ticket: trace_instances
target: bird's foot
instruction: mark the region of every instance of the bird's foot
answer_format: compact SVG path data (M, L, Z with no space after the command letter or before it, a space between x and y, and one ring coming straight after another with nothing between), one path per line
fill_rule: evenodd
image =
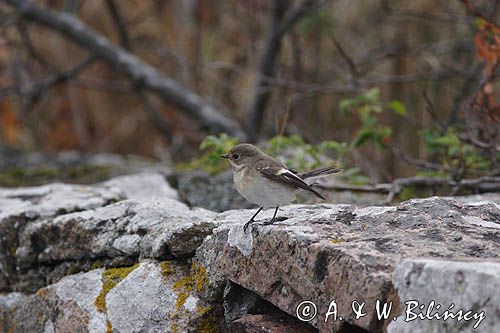
M253 222L255 222L255 220L254 219L250 219L250 220L246 222L243 228L244 233L246 233L246 231L249 225Z
M287 217L282 216L280 217L275 217L267 221L262 223L262 225L270 225L274 223L275 222L280 222L284 221L288 219Z

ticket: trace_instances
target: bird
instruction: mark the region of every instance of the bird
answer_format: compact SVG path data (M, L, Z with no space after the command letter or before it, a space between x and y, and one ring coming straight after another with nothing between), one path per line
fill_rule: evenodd
M306 172L300 173L286 167L283 163L271 156L266 154L255 146L247 143L243 143L235 146L225 154L219 156L228 160L232 170L234 183L237 190L245 199L259 206L257 211L245 224L243 228L245 234L249 225L255 221L255 217L264 209L271 208L275 208L273 218L267 223L270 224L275 221L279 207L294 201L298 190L304 190L313 194L317 197L324 200L326 199L323 195L311 187L312 180L343 171L335 166L326 167Z

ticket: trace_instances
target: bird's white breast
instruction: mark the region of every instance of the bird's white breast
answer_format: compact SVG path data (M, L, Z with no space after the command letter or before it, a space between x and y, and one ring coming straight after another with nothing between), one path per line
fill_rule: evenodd
M236 188L238 191L245 199L262 207L267 208L280 206L291 203L295 199L296 191L292 188L282 184L277 181L266 178L258 171L247 168L243 168L239 170L233 170L233 177Z

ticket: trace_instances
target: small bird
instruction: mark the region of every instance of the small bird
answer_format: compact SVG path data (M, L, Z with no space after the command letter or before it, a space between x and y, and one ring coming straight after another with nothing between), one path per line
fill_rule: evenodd
M244 226L244 233L251 222L255 222L255 218L263 209L268 208L275 207L274 215L269 223L274 223L279 206L291 203L295 198L297 190L301 189L307 191L324 200L326 198L311 187L311 180L323 177L341 171L341 169L334 167L327 167L307 172L301 173L288 169L285 165L276 159L264 153L256 147L250 144L245 143L234 146L227 154L219 156L228 159L232 169L234 182L237 190L246 200L256 204L260 207L257 211Z

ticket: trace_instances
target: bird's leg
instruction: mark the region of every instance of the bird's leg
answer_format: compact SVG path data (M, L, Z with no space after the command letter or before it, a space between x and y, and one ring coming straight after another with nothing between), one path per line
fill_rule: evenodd
M246 228L247 230L249 224L255 221L254 218L262 211L263 207L260 207L257 211L251 218L250 220L246 222L243 228L244 232L246 232Z
M276 216L279 209L279 207L276 207L275 211L274 212L273 218L263 223L263 225L267 225L272 224L276 221L277 221Z
M274 222L276 218L277 213L279 208L279 207L280 206L276 207L273 217L271 220L271 222Z

